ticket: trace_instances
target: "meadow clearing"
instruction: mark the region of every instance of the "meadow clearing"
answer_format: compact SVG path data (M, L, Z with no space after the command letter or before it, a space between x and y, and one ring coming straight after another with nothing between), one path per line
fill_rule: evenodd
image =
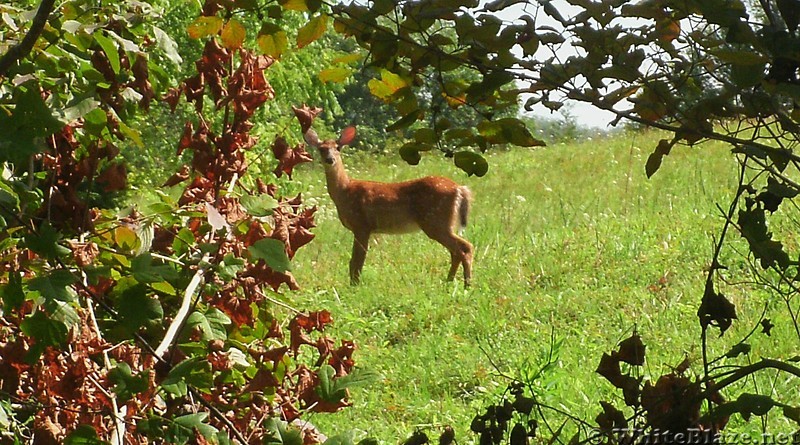
M346 151L342 156L352 178L394 181L434 174L448 176L471 188L475 197L466 236L475 246L473 286L465 291L461 282L444 282L450 258L445 249L420 233L398 236L380 235L372 240L360 286L350 287L347 270L353 236L341 226L326 192L322 167L318 163L305 165L295 173L309 201L318 204L316 240L297 254L292 267L304 290L288 296L292 305L302 309L326 308L333 313L335 337L354 339L359 347L355 357L358 365L381 373L381 381L352 393L353 406L333 415L313 415L309 419L330 434L353 428L357 437L373 436L386 443L398 443L419 427L435 439L443 425L452 425L460 444L478 441L469 431L470 420L503 392L511 377L528 379L552 358L553 364L534 383L539 401L590 421L600 412L600 399L621 404L621 394L595 372L601 356L637 330L648 348L644 376L662 376L688 356L695 374L702 368L699 324L696 315L708 266L723 219L717 205L727 209L734 192L739 164L726 146L707 144L698 148L676 147L652 179L645 178L644 163L660 137L659 133L627 133L534 149L517 149L489 153L490 171L484 178L466 177L446 159L429 153L417 167L407 165L395 154L384 158ZM745 285L747 264L740 236L732 233L733 247L722 254L731 281L723 290L736 305L739 319L724 337L709 339L710 357L721 355L753 329L765 307L776 326L771 336L757 335L750 340L752 357L791 354L796 341L790 321L780 319L782 306L767 294ZM780 391L782 381L753 382L758 392Z

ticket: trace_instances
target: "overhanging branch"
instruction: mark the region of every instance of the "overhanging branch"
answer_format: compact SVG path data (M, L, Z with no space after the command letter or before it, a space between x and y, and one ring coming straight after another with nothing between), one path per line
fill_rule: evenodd
M42 0L35 16L27 33L20 43L10 48L0 59L0 77L5 76L12 65L29 54L33 48L36 41L41 35L48 18L54 7L55 0Z

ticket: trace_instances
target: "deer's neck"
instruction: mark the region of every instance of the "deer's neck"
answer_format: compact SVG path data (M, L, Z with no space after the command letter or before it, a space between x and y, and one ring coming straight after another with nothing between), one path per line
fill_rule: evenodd
M328 192L332 199L336 202L350 183L350 179L340 159L332 165L326 165L325 168Z

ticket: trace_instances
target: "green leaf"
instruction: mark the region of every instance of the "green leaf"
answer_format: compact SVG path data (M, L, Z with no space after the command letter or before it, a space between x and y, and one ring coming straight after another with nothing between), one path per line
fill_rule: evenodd
M285 272L291 270L291 266L290 261L286 253L284 243L278 240L270 238L265 238L258 241L247 249L253 259L263 259L269 267L278 272Z
M335 379L335 369L329 365L323 365L318 372L319 380L319 384L315 389L318 395L325 401L335 403L340 401L346 397L348 388L362 387L375 381L380 377L376 373L356 368L349 374Z
M71 286L78 280L70 271L62 269L56 269L46 275L35 277L28 281L27 286L29 290L34 291L46 300L53 299L65 302L71 302L75 300L75 293Z
M392 96L400 90L408 86L408 84L398 75L385 69L381 71L381 79L370 79L368 83L368 88L373 95L385 101L389 100Z
M394 123L388 126L384 131L389 132L395 131L409 127L423 116L423 110L417 109L407 114L400 119Z
M8 274L8 282L0 288L0 298L2 298L3 308L3 312L7 314L21 307L25 300L25 295L22 286L22 278L20 272L19 271Z
M189 315L186 322L187 328L186 332L193 332L196 328L200 330L202 341L219 340L227 340L227 331L226 326L231 324L231 320L226 314L215 308L211 308L204 313L196 311Z
M71 253L70 249L57 243L61 237L60 233L53 228L47 221L42 224L37 232L30 232L25 234L24 239L24 245L36 253L48 259L52 259L65 257Z
M173 241L172 246L176 253L176 254L181 255L188 252L189 248L195 244L195 238L193 233L189 228L184 227L179 230L177 235Z
M425 151L429 151L433 149L432 145L414 142L410 142L405 144L400 148L399 153L402 159L411 165L416 165L420 162L421 158L420 152Z
M246 195L241 198L240 202L247 212L254 216L261 217L267 216L272 214L272 210L278 207L278 201L273 197L268 194L265 193L257 195Z
M454 162L456 166L465 172L470 176L475 175L482 178L488 171L488 163L484 157L477 153L469 151L461 151L454 154Z
M297 48L302 48L319 39L325 32L327 28L327 15L321 14L310 20L298 30L297 41Z
M27 362L32 363L36 361L47 346L57 346L65 343L68 337L68 328L63 322L52 319L46 315L43 311L37 310L34 314L27 316L20 324L20 330L29 337L35 340L35 342L28 352L25 358Z
M94 40L100 45L106 55L115 74L119 74L121 65L120 58L117 46L111 38L105 36L102 32L98 30L93 35Z
M26 165L30 156L42 150L46 145L36 142L42 138L46 138L62 128L64 124L55 117L52 111L45 103L39 91L39 86L31 82L16 89L13 98L14 106L10 118L5 114L0 121L0 161L10 161L18 165Z
M662 162L663 157L669 154L674 143L674 141L670 141L665 139L661 139L653 153L651 153L646 162L645 168L647 177L649 178L653 176L660 167Z
M256 41L261 51L268 56L278 59L286 49L288 46L288 39L286 33L277 25L270 23L264 23L257 37Z
M214 427L206 423L205 422L208 416L208 413L201 412L198 413L186 415L179 417L174 420L174 424L184 428L193 435L195 429L201 433L204 437L211 438L218 430Z
M153 33L158 47L164 54L175 66L179 66L183 61L179 53L177 43L165 32L157 26L153 26Z
M153 259L150 253L144 253L135 257L131 261L131 272L134 278L141 283L152 283L175 279L177 278L177 272L170 266L166 264L153 264Z
M72 122L87 115L88 114L93 111L101 111L99 108L100 102L91 97L82 100L62 110L61 119L66 122ZM103 115L105 118L105 114L103 111Z
M217 272L222 280L227 281L233 280L236 276L243 268L245 263L244 259L236 257L234 254L230 253L223 258L222 262L218 265Z
M306 0L279 0L279 4L285 9L290 10L304 12L309 10Z
M299 430L290 426L285 422L275 418L270 418L263 423L264 427L270 434L270 436L264 439L264 445L302 445L303 441L302 436Z
M100 136L102 132L107 126L107 116L104 110L99 108L95 108L84 115L84 128L86 132L94 136Z
M119 297L117 305L117 309L119 316L119 322L127 331L132 333L137 331L142 327L147 327L159 325L164 315L163 309L159 300L148 295L147 288L141 284L137 284L123 291Z
M187 384L191 385L199 389L210 388L213 384L211 364L202 357L194 357L181 362L172 369L161 384L165 391L177 396L182 396L187 394Z
M149 387L149 371L144 371L138 375L134 376L129 365L124 362L120 362L114 368L109 371L108 376L109 381L114 384L113 391L117 396L119 401L126 402L132 398L137 394L146 391Z
M96 430L91 425L80 425L67 435L64 439L64 445L95 445L108 444L108 442L101 440L97 434Z
M504 118L496 121L496 123L501 129L506 140L511 144L523 147L543 146L546 144L542 141L534 138L526 126L521 120L514 118Z

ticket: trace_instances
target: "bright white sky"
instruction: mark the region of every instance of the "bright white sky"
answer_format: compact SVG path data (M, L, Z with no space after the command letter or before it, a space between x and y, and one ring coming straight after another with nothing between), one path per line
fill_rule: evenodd
M611 129L608 125L616 116L612 113L598 109L591 105L565 98L565 106L558 112L552 112L541 104L534 106L532 115L537 116L560 119L564 115L572 116L580 125L602 129ZM520 3L501 11L498 16L505 21L517 21L522 14L531 15L536 13L535 6ZM571 5L564 0L553 0L552 2L563 16L567 17L575 14L581 10ZM559 23L549 18L544 12L540 11L536 20L537 26L548 25L557 28L562 27ZM571 45L563 45L558 56L563 60L576 53ZM537 53L537 57L545 58L550 55L540 51L541 55Z

